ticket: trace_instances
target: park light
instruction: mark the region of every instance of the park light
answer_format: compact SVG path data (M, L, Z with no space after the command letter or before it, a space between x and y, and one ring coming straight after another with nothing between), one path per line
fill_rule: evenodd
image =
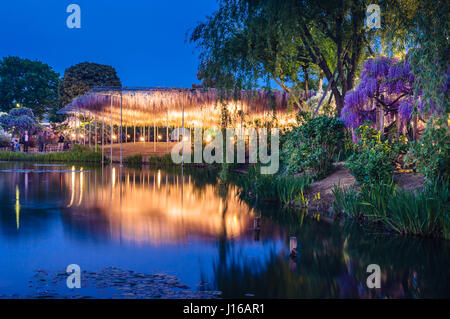
M211 142L212 140L212 139L211 135L207 135L205 139L207 143L208 142Z
M188 141L188 137L186 136L184 136L183 139L183 141Z
M112 137L113 140L116 140L117 138L116 134L115 136L114 134Z
M161 135L158 135L158 138L159 140L163 138L162 137Z
M140 140L142 142L146 141L145 140L145 138L144 137L140 137L139 141Z

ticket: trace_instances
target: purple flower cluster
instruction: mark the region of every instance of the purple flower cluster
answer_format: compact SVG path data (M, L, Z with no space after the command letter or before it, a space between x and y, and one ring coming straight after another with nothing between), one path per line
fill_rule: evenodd
M0 116L0 125L6 130L17 134L21 134L25 131L27 131L31 134L35 134L39 129L39 125L38 121L34 117L33 113L30 109L24 108L16 108L11 110L9 114L7 114Z
M348 127L357 128L367 120L372 122L376 121L375 111L376 99L381 100L386 106L384 109L388 119L394 119L394 114L398 113L402 122L410 120L413 107L413 91L414 77L411 71L411 67L407 62L397 60L399 59L380 56L367 60L362 67L360 84L353 90L346 93L345 100L345 104L341 114L341 117Z

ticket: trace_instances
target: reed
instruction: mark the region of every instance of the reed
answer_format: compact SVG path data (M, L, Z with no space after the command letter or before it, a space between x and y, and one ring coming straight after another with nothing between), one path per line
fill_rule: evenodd
M427 183L422 189L416 192L405 190L400 190L392 184L385 184L373 185L369 187L362 187L360 191L353 189L342 189L336 186L333 191L335 198L333 205L334 212L343 213L349 216L366 219L370 221L381 223L397 233L431 237L439 237L450 238L450 212L449 198L450 192L448 186L448 182L437 181Z
M43 154L41 153L28 153L16 152L4 151L0 152L0 160L7 161L20 161L43 162L82 162L97 163L101 163L102 159L101 151L97 150L97 152L91 150L87 147L75 145L72 150L65 152L59 152ZM105 162L108 163L109 159L105 157Z

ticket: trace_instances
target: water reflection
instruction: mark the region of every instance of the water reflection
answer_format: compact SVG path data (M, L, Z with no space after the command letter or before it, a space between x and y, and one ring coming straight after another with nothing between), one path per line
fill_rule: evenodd
M72 262L80 263L83 268L95 270L107 266L116 266L141 272L166 271L174 274L194 289L202 282L201 289L221 290L224 297L297 298L387 298L450 297L450 250L448 241L381 236L356 224L318 221L295 211L284 210L276 206L259 206L241 201L233 184L220 184L216 174L208 171L171 169L134 169L115 167L46 166L21 163L0 163L0 294L5 291L20 292L27 289L29 277L38 269L63 269ZM382 289L372 290L366 287L366 267L370 264L379 264L382 270ZM289 236L296 236L298 241L298 257L294 260L289 258ZM255 217L261 217L259 230L254 229Z
M95 219L103 219L107 224L109 233L114 237L135 242L156 244L185 241L187 237L194 235L213 239L223 234L228 238L239 237L246 233L253 223L253 209L238 200L235 187L229 186L224 196L218 196L218 186L214 184L199 185L193 182L191 175L170 174L161 170L154 170L138 171L133 169L114 167L102 169L100 181L96 180L97 174L89 177L89 183L85 183L85 175L91 176L92 172L84 172L67 174L63 176L63 181L71 194L67 207L70 211L67 217L81 226L84 222L87 226Z

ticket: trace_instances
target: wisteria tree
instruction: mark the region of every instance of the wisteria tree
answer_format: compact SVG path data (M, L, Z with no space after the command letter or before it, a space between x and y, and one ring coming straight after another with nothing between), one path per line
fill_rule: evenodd
M412 113L414 104L414 77L411 71L410 65L405 61L401 61L395 58L390 58L382 56L369 59L362 65L361 78L360 84L353 90L346 94L344 108L341 113L341 117L345 122L347 126L355 129L366 121L369 121L375 124L377 129L383 132L394 125L396 125L398 137L412 117ZM420 102L420 97L417 97L419 110L423 107Z
M6 132L8 131L14 134L22 134L27 130L31 135L36 134L40 130L40 126L38 120L36 119L32 110L28 108L14 108L7 114L0 116L0 124Z

